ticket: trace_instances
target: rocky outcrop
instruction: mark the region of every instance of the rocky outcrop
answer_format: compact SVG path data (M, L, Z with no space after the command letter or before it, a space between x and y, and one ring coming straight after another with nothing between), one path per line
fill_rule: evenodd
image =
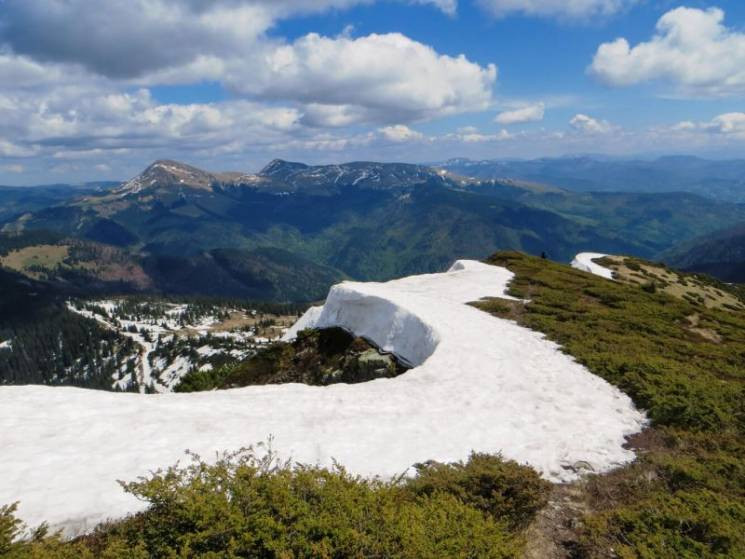
M341 328L303 330L292 343L278 343L238 365L223 381L222 388L231 388L254 385L296 383L324 386L337 383L353 384L381 378L397 377L408 369L391 354L383 352L361 337L356 337Z

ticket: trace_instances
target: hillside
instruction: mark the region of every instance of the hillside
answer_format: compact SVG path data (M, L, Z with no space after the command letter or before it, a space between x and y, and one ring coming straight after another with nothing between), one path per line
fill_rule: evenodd
M94 320L76 315L66 307L66 300L71 294L45 282L31 280L17 273L0 269L0 386L11 384L28 384L67 385L111 389L111 377L122 368L135 352L133 345L124 337L102 328Z
M150 254L117 245L110 237L105 238L110 244L40 230L14 234L0 234L0 267L17 272L31 279L44 281L64 291L87 295L136 293L217 296L229 296L278 302L315 300L323 296L328 286L343 278L344 274L328 266L317 264L304 257L276 248L238 249L215 249L188 255L172 254L168 252Z
M448 384L446 404L432 406L434 393L397 421L396 436L386 439L386 451L364 461L367 466L398 459L397 440L413 453L423 449L422 442L447 441L446 432L470 425L460 436L472 439L499 429L500 422L479 420L473 409L498 410L522 405L513 388L526 397L535 389L540 396L525 401L543 407L553 398L581 398L580 408L563 405L552 410L565 418L546 422L544 412L533 415L515 409L505 421L511 436L497 442L504 454L521 453L549 479L557 474L574 482L544 486L524 468L480 454L449 465L428 462L417 465L420 478L370 484L338 470L313 467L297 470L264 457L260 449L222 458L214 467L201 462L153 474L127 486L116 506L135 506L134 495L151 504L147 511L100 529L91 537L65 544L43 539L26 547L82 553L95 548L121 558L136 548L153 553L224 550L225 540L213 531L216 516L222 519L218 534L251 534L252 538L235 540L236 552L255 553L274 547L296 554L310 553L319 544L330 552L350 553L348 531L354 523L359 550L372 553L383 545L395 556L556 557L740 557L745 551L740 527L745 520L745 436L741 357L745 348L743 313L644 289L646 284L618 282L517 253L499 253L488 259L496 272L467 263L447 274L447 290L439 277L408 278L386 285L351 284L337 289L314 324L321 327L339 320L421 365L397 377L354 385L253 387L191 395L190 417L173 422L176 402L141 402L135 406L153 426L159 406L168 406L170 423L158 425L157 432L167 429L169 441L197 414L251 413L244 402L270 390L273 402L280 393L313 390L314 400L329 392L338 395L333 416L342 418L346 427L333 430L335 442L357 423L342 414L349 390L359 411L359 395L380 385L386 394L361 411L376 427L355 432L356 445L384 429L388 405L400 411L406 392L387 388L412 382L419 400L439 362L451 369L457 364L458 383L473 372L456 347L461 323L448 317L462 302L485 296L468 315L477 331L463 330L470 361L507 351L510 367L503 358L483 363L463 405L469 411L442 422L443 413L457 402L466 387ZM529 457L533 451L560 460L563 453L546 452L573 428L565 414L593 409L597 396L587 398L589 384L575 392L560 374L521 385L523 373L509 379L512 368L569 364L595 388L622 390L645 412L651 424L621 447L600 435L615 423L623 397L582 423L568 448L581 453L601 443L635 460L611 471L598 464L610 456L603 452L568 469L540 466ZM356 310L368 297L394 299L410 288L417 291L404 297L413 315L399 322L394 336L386 332L386 321ZM24 415L32 412L35 395L0 391ZM413 440L404 435L430 410L437 413L437 431L417 430ZM537 445L520 446L513 433L550 433L553 438ZM510 282L507 294L484 291L484 285L494 283L494 273ZM348 456L341 447L331 454L356 471L358 449ZM521 361L520 352L548 351L555 342L564 351ZM428 337L414 317L435 328L436 336L428 344L409 342ZM432 538L394 537L410 529L432 531ZM701 335L687 318L697 314L699 327L717 332L717 339ZM438 305L425 305L427 289L438 289ZM377 517L378 505L385 510L407 510L407 520L394 513ZM281 452L284 439L278 423L273 449ZM75 400L97 409L87 394L69 394ZM75 486L75 503L86 503L85 488ZM258 497L245 502L226 497L246 492ZM445 462L453 459L431 448L426 453ZM117 453L103 452L97 459L118 462ZM276 532L257 531L262 522L273 522ZM229 449L235 429L218 443ZM209 420L213 440L222 423ZM446 527L465 527L465 540ZM117 450L121 458L132 454L131 445ZM66 487L62 477L56 477L55 492ZM557 382L553 389L541 388L545 382ZM307 449L317 461L319 448ZM487 513L469 517L472 508ZM324 528L318 536L308 525ZM273 496L285 495L281 505Z
M741 225L736 227L723 230L682 244L664 254L665 260L674 266L687 270L709 274L727 282L745 283L745 226Z
M71 283L92 283L105 292L129 270L133 279L118 290L239 296L272 300L310 300L320 297L330 285L345 276L363 280L378 280L441 269L459 257L482 258L499 249L515 249L568 262L578 252L589 248L650 258L679 242L745 220L745 208L685 194L574 193L510 178L482 180L419 165L363 162L318 166L275 160L257 174L212 173L173 161L156 161L138 176L119 187L28 213L3 225L6 236L50 230L61 239L74 239L75 251L96 251L95 266L83 256L52 270L53 275Z
M0 386L33 384L53 386L74 386L112 391L130 391L153 392L170 390L191 370L206 370L252 355L258 347L279 336L282 328L293 321L300 307L249 301L183 298L166 300L162 298L125 296L107 300L91 299L91 290L65 282L30 278L17 272L0 268ZM34 267L30 273L47 276ZM58 245L37 245L57 249Z
M94 184L78 186L74 185L44 185L28 187L22 187L0 186L0 223L14 219L26 213L35 211L71 200L92 192L97 188L110 188L116 185L109 183Z

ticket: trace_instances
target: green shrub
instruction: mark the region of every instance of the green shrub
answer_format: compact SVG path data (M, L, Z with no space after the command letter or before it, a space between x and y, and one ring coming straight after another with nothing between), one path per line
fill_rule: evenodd
M698 295L686 293L684 301L649 288L612 282L566 267L516 253L498 253L489 262L508 267L515 275L509 294L530 300L516 319L521 324L546 334L588 369L625 391L649 416L656 431L667 442L638 453L638 462L612 474L592 476L589 484L595 507L584 519L579 545L571 550L573 558L654 558L745 557L745 422L745 313L731 306L720 310L704 308ZM715 342L689 334L687 317L697 312L701 326L715 330L722 340ZM498 306L478 302L478 307L501 316ZM736 295L743 290L727 286L726 291Z
M195 369L190 371L185 375L181 379L174 389L174 392L181 393L196 392L214 390L218 389L230 375L234 373L237 368L237 364L233 363L229 363L220 367L209 370L199 370Z
M27 542L11 543L20 534L13 507L6 507L0 518L4 544L14 555L0 555L14 559L84 557L132 558L165 557L253 558L258 557L355 557L404 558L408 559L457 557L505 559L519 555L523 543L516 527L524 525L542 504L546 486L531 469L493 457L474 454L467 463L422 467L423 484L402 479L387 481L352 476L339 466L328 469L278 462L271 452L255 452L249 449L223 457L211 465L194 456L187 466L175 466L122 486L124 490L149 504L147 511L98 528L90 535L70 543L41 533Z
M643 284L641 285L642 289L648 293L655 293L657 290L657 285L654 281L650 281Z
M588 520L587 531L581 543L582 555L589 557L603 556L596 551L602 549L613 549L616 557L627 558L637 557L660 558L688 558L692 559L742 557L745 552L745 506L742 501L708 491L680 491L670 495L658 494Z
M434 462L415 465L418 475L407 483L406 487L415 494L427 496L445 492L456 497L461 501L500 520L506 520L514 528L524 528L546 503L550 484L542 479L534 470L519 465L513 461L503 461L500 457L486 454L473 453L466 463L445 464Z

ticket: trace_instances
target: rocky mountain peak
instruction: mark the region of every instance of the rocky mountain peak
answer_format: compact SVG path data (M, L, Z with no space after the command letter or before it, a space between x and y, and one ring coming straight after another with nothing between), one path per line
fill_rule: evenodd
M285 175L304 170L310 167L304 163L286 161L281 159L274 159L263 168L258 174L262 176L270 176Z
M210 190L212 185L218 181L215 175L183 163L171 160L157 160L147 167L141 174L122 185L117 191L124 195L137 193L145 189L174 186L178 186L197 189Z

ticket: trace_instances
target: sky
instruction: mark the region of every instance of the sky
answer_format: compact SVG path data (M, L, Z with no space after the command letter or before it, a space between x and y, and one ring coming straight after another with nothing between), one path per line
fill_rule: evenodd
M176 159L213 171L257 171L274 157L319 164L357 160L434 162L456 157L479 159L531 158L589 154L629 157L689 154L713 158L742 157L745 140L745 2L734 0L676 2L672 0L0 0L0 184L19 185L128 179L158 158Z

